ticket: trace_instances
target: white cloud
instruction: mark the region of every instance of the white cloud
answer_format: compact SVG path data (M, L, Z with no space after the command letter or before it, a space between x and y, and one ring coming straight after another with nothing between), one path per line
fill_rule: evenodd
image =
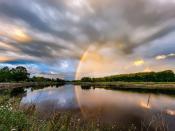
M69 67L69 66L68 62L64 61L61 63L61 68L65 69Z
M175 54L173 53L165 55L159 55L154 58L157 60L163 60L168 58L175 57Z
M136 66L140 66L144 65L145 61L142 59L134 61L134 65Z

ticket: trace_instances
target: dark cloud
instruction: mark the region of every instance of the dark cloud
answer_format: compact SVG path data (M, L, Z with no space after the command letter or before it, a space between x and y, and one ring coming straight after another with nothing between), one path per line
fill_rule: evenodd
M123 48L124 53L129 54L136 48L145 44L147 44L152 41L160 38L174 31L175 30L174 26L175 26L174 22L175 18L175 4L167 2L162 3L158 0L153 2L154 1L146 0L119 0L113 1L115 0L111 0L107 2L103 2L97 1L97 3L101 3L100 6L97 6L96 11L96 16L94 20L94 24L96 19L100 19L105 23L107 23L107 28L104 27L104 31L100 32L100 36L104 35L104 41L111 41L111 36L114 36L113 40L117 42L122 40L123 46L122 50ZM134 34L138 35L143 34L139 39L140 40L133 40L132 38ZM150 34L146 34L147 31L150 31ZM136 31L141 29L141 31L137 32ZM87 18L90 19L92 18ZM145 32L145 37L144 35Z
M155 1L145 0L133 0L135 1L123 0L124 4L122 4L123 10L122 8L122 13L126 19L128 23L135 27L144 26L149 27L153 27L163 23L167 21L175 18L175 12L174 14L175 8L174 10L175 5L171 3L167 4L166 1L164 5L161 4L159 0Z
M27 42L13 43L14 46L18 49L18 53L20 54L24 54L26 55L37 59L41 61L39 62L44 62L50 64L55 63L56 60L57 62L57 59L78 59L80 58L80 54L74 50L70 48L65 47L65 46L58 43L49 42L43 41L34 40Z
M17 3L3 3L1 4L0 5L0 14L4 16L8 17L12 19L18 19L23 21L30 25L33 29L37 29L44 32L49 33L51 33L60 37L66 40L74 40L73 34L72 36L69 32L70 31L57 31L49 27L49 23L46 23L48 22L43 20L38 16L37 12L33 12L26 7L26 6L30 6L30 3L25 6L22 5Z
M47 25L47 23L45 23L41 20L39 19L37 15L33 13L26 9L26 7L21 6L17 4L2 3L4 4L0 4L0 14L3 15L7 16L11 18L18 19L20 19L24 21L29 24L35 28L36 28L43 31L50 31L50 30Z
M51 53L54 51L54 50L60 53L62 52L60 51L66 49L66 48L60 45L56 45L55 43L50 43L42 41L32 41L30 42L21 43L17 45L18 47L22 52L31 56L42 57L53 57L54 59L54 54Z
M37 62L28 60L11 60L3 63L8 64L19 65L22 64L37 64Z
M107 0L109 1L101 0L85 0L81 1L69 0L15 0L0 0L0 37L7 37L7 40L0 39L1 41L13 46L19 50L17 51L6 48L0 48L0 52L1 54L5 53L9 55L14 54L30 56L39 60L47 62L49 60L66 59L70 58L75 60L80 59L84 51L92 44L103 45L112 42L116 50L116 55L119 51L126 55L133 55L143 47L148 48L152 42L160 39L175 31L175 3L169 0L163 2L160 0ZM1 30L1 27L11 25L17 28L19 27L25 29L25 33L31 37L31 41L23 42L16 41L9 37L8 31L2 32L5 30ZM150 55L152 53L155 51L150 51ZM118 47L120 43L122 46ZM162 43L160 46L164 46Z

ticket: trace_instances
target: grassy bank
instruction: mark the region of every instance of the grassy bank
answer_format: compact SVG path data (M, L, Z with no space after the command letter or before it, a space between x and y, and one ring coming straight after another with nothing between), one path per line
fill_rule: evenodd
M21 82L15 83L11 82L13 83L0 83L0 90L5 89L10 89L22 87L37 86L42 86L57 85L62 85L65 83L61 82Z
M80 114L82 113L78 111L71 112L73 111L60 111L54 112L51 116L46 118L42 118L37 111L34 105L24 109L21 108L20 105L21 98L19 93L17 96L11 96L10 90L5 91L1 92L0 97L0 130L7 131L13 130L16 131L20 131L18 130L25 131L76 131L96 131L105 130L103 131L110 130L108 131L117 130L126 130L135 131L136 127L132 124L127 125L127 128L126 126L122 126L115 123L102 123L100 119L96 118L89 120L85 118Z
M100 116L93 118L89 119L83 116L80 111L57 111L53 112L50 116L45 118L41 117L40 112L37 111L35 105L31 105L30 107L26 108L25 109L20 107L20 102L23 94L18 93L20 94L11 95L13 91L7 90L3 90L5 91L0 92L0 130L7 131L13 130L16 131L119 131L137 131L149 129L153 130L157 129L156 125L154 128L152 127L149 128L149 125L144 125L143 127L140 125L136 125L132 123L124 124L121 123L116 121L110 122L103 122L100 118ZM158 125L158 130L159 129L163 129L165 128L161 126L163 125ZM98 111L97 114L99 113ZM158 121L157 119L156 122Z
M114 86L114 88L142 88L155 89L153 88L162 89L175 89L175 82L73 82L74 85L89 85L101 87L110 86L112 86L110 87Z
M151 92L160 93L175 94L175 82L75 82L72 84L77 85L83 86L81 87L83 88L88 88L92 87L97 88L102 88L116 90L123 90L132 91L145 92L149 92L147 93Z

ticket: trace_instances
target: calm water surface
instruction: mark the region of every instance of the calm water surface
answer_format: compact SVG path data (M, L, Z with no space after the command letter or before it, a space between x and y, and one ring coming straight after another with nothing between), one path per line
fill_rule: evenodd
M99 117L102 121L107 122L117 121L123 124L133 123L136 125L140 125L144 126L145 125L155 126L160 124L160 123L168 128L168 130L173 131L175 130L175 97L166 95L156 94L149 94L130 92L113 90L109 90L98 88L82 89L81 86L66 85L61 87L47 87L42 89L32 90L33 89L28 87L26 95L22 98L21 103L21 107L27 107L32 105L36 105L36 110L42 114L49 115L56 111L76 111L81 113L84 118L91 119L97 117Z

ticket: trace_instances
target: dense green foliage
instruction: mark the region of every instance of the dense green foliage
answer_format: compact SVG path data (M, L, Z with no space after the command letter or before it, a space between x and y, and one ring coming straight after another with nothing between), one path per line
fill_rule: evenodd
M0 130L7 131L9 131L13 129L17 130L15 129L21 130L27 127L28 127L27 118L25 114L21 111L13 111L12 107L8 105L4 106L1 106L0 109Z
M93 78L88 77L84 77L80 80L83 82L92 82L93 80Z
M35 76L29 79L31 80L29 81L34 82L64 82L64 80L57 78L58 79L53 79L41 77L37 77Z
M4 67L0 69L0 82L10 82L14 81L18 82L21 81L25 81L29 79L29 75L31 74L28 73L26 68L21 66L18 66L18 67L10 69L9 67Z
M42 77L38 77L34 76L35 77L30 78L30 73L28 73L27 69L25 67L19 66L18 67L10 69L9 67L4 67L0 69L0 82L25 82L23 81L32 82L64 82L64 80L58 78L56 79L51 79Z
M174 82L175 80L175 76L174 72L170 70L165 70L167 71L157 72L144 72L140 73L124 74L111 76L100 78L93 78L85 77L80 80L83 82L111 82L115 81L132 82Z

